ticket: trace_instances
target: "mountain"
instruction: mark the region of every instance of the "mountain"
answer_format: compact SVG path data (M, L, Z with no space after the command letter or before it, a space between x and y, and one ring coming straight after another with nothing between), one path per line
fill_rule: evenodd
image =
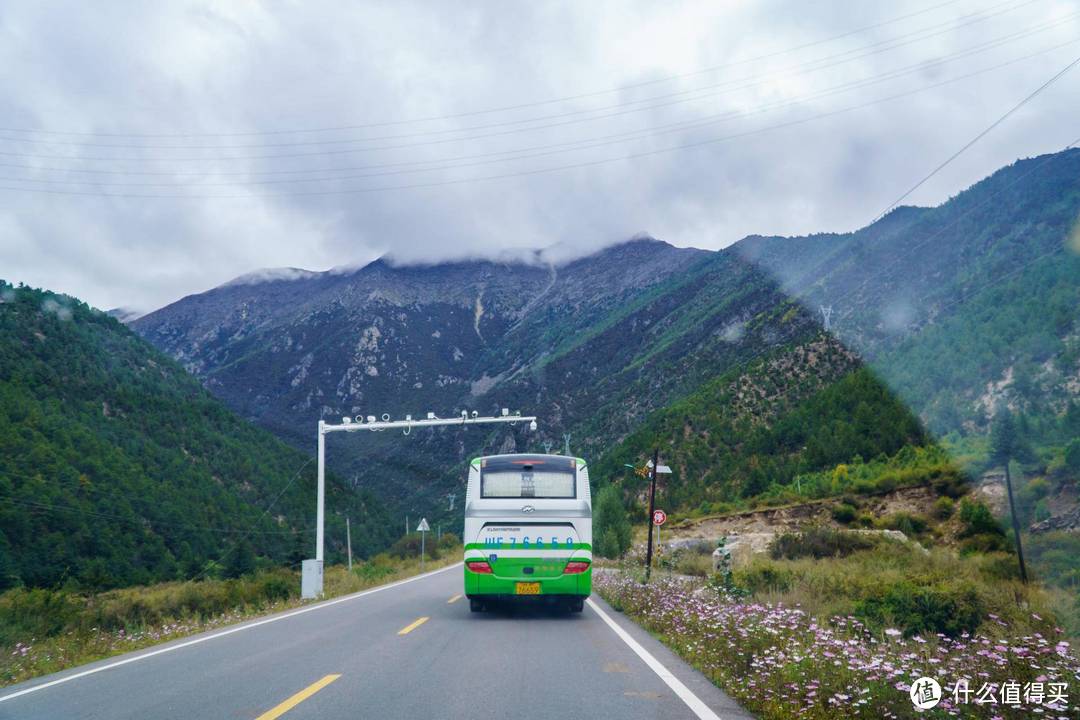
M984 432L999 400L1014 409L1046 416L1060 415L1077 396L1080 331L1076 310L1080 305L1080 148L1019 161L1002 169L936 208L903 207L855 233L794 238L747 238L733 248L809 308L832 307L831 331L873 365L887 384L939 434Z
M107 311L105 313L123 323L127 324L141 317L145 313L131 308L118 307Z
M1002 401L1050 429L1080 395L1080 340L1075 320L1080 272L1080 150L1017 161L936 208L901 207L856 232L791 238L752 236L716 253L676 248L655 240L636 240L563 264L473 262L401 267L382 260L353 272L283 273L249 277L172 304L132 323L135 330L185 365L234 409L295 444L308 447L318 418L512 408L541 416L541 431L532 437L520 431L414 433L407 439L375 434L330 453L330 464L401 508L447 513L440 497L459 485L458 470L466 457L484 451L564 446L593 460L611 478L626 460L662 440L674 467L693 477L673 477L682 508L793 482L797 475L829 470L843 459L885 462L905 448L927 448L923 424L939 435L981 436ZM765 400L751 413L718 413L694 442L695 428L676 419L747 398L730 384L742 382ZM791 432L795 420L831 428L829 452L808 449L826 440ZM1060 431L1047 432L1048 454L1062 453ZM768 447L784 450L768 464L761 461ZM853 426L871 439L868 447L851 434ZM828 338L822 335L823 310L829 308Z
M280 564L311 555L315 479L312 458L237 417L172 360L113 318L70 297L0 282L0 585L49 586L71 583L88 588L111 587L198 575L211 559L229 565L231 551L248 542L258 555ZM344 549L344 515L351 516L354 547L364 552L385 546L392 537L386 515L368 492L348 487L336 475L328 478L328 543L334 558Z

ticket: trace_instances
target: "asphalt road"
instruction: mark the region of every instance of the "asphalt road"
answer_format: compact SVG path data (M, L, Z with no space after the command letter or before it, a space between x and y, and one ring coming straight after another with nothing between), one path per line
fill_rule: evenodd
M273 720L398 718L412 720L451 718L663 719L751 717L711 683L594 595L581 615L530 607L472 615L462 593L461 565L385 587L348 596L95 663L0 690L0 718L16 720L127 719L149 720L222 718Z

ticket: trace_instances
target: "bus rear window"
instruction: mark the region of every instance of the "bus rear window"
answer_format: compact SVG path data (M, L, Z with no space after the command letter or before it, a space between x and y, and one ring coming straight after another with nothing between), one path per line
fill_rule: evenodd
M512 465L501 463L497 466L483 468L481 474L481 497L490 499L505 498L572 499L576 497L576 469L573 463L547 463L539 462L535 464L516 463Z

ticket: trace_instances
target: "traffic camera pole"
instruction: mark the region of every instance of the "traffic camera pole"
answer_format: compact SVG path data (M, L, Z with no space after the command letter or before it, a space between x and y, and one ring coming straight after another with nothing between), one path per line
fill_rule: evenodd
M650 580L653 549L653 515L655 507L656 478L658 467L658 448L654 448L654 452L652 460L651 477L651 485L649 502L648 523L648 538L645 577L645 583Z
M391 420L389 414L383 414L381 421L372 416L361 418L342 417L342 424L329 424L322 420L317 421L317 494L315 559L304 561L302 573L302 598L309 599L320 596L323 589L324 533L325 479L325 435L334 432L380 431L399 429L407 436L416 427L464 426L486 424L513 424L525 421L530 431L537 429L536 416L511 415L508 409L503 408L499 416L480 416L475 412L462 411L460 416L452 418L439 418L433 413L428 413L426 419L414 419L408 414L404 420ZM406 519L406 534L408 534L408 523ZM309 562L311 575L307 581L309 570Z

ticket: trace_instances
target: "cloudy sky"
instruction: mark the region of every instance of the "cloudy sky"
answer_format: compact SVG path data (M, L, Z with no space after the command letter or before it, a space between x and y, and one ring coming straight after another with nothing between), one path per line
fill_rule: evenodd
M105 309L121 305L149 310L258 268L288 266L316 269L362 264L388 251L404 261L429 261L556 245L560 256L579 254L645 232L675 244L719 249L750 233L787 234L849 230L864 225L926 173L1080 54L1080 0L925 0L913 3L821 2L548 3L318 2L59 3L13 0L0 5L0 278L67 292ZM909 203L937 204L1005 163L1062 148L1080 135L1075 112L1080 68L1068 74L911 196Z

